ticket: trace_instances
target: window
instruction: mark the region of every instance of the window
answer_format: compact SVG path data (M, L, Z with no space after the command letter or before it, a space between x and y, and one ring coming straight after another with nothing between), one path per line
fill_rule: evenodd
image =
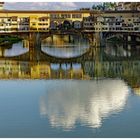
M117 21L116 25L120 25L119 21L118 23Z
M81 14L72 14L72 18L81 18L82 17Z

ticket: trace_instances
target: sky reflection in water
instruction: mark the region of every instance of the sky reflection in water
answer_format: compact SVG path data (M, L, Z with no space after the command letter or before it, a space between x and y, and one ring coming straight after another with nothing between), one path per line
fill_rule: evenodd
M87 125L91 127L96 128L101 127L102 123L103 123L103 119L108 117L112 114L120 112L125 106L127 98L128 98L128 91L129 91L128 87L123 81L119 80L110 80L88 81L73 81L69 80L71 81L53 81L52 85L52 81L48 81L47 88L47 93L41 97L40 104L40 114L47 117L53 127L61 127L68 130L73 128L74 127L75 127L77 121L78 121L83 125Z

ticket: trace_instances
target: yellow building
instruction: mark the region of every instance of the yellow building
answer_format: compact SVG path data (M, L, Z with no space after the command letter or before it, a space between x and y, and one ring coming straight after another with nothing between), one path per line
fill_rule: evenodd
M41 63L36 63L31 65L31 78L36 79L43 79L41 78L49 79L51 74L50 65L47 63L43 62Z
M109 31L124 31L129 32L127 31L133 32L131 31L139 32L140 30L140 11L123 10L117 11L97 11L85 10L65 11L22 11L0 10L0 32L48 32L52 29L63 29L61 28L68 29L87 29L92 30L96 32L100 32L104 31L108 32ZM129 9L129 7L134 7L132 8L136 7L130 3L122 3L123 6L124 4L127 8L125 9ZM139 8L139 4L137 4L137 8Z
M67 21L72 25L75 25L76 28L81 28L82 26L82 22L84 17L86 17L90 16L90 11L21 11L1 10L0 13L0 31L3 32L7 31L8 32L17 32L17 31L21 32L28 31L32 31L47 32L51 28L52 24L57 23L57 26L59 26L59 24L63 24L66 20Z
M39 11L9 11L4 10L0 11L0 31L2 32L6 31L13 32L22 31L20 32L27 31L47 31L49 30L50 22L49 16L48 12L44 11L45 12Z

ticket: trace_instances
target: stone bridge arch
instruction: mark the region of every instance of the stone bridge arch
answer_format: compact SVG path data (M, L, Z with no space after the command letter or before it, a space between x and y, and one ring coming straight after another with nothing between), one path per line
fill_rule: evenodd
M128 32L104 32L103 34L103 38L107 40L113 37L116 37L121 38L125 41L136 41L140 42L140 34L139 33L131 32L132 33Z
M62 23L62 29L66 29L67 30L72 28L72 21L68 20L64 20Z
M50 25L50 29L58 29L58 28L60 24L60 22L53 20L55 21L51 21Z
M82 22L78 20L76 20L72 22L72 25L74 29L78 29L82 28Z

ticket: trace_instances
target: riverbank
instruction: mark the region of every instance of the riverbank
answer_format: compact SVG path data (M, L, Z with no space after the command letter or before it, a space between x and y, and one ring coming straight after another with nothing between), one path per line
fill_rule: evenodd
M8 44L8 46L18 42L22 40L22 39L18 37L8 36L0 36L0 46L7 46Z
M119 37L120 38L116 37L113 37L106 40L106 42L108 42L117 44L121 44L125 42L125 43L134 44L135 43L136 44L140 44L140 42L136 41L125 41L123 38Z

